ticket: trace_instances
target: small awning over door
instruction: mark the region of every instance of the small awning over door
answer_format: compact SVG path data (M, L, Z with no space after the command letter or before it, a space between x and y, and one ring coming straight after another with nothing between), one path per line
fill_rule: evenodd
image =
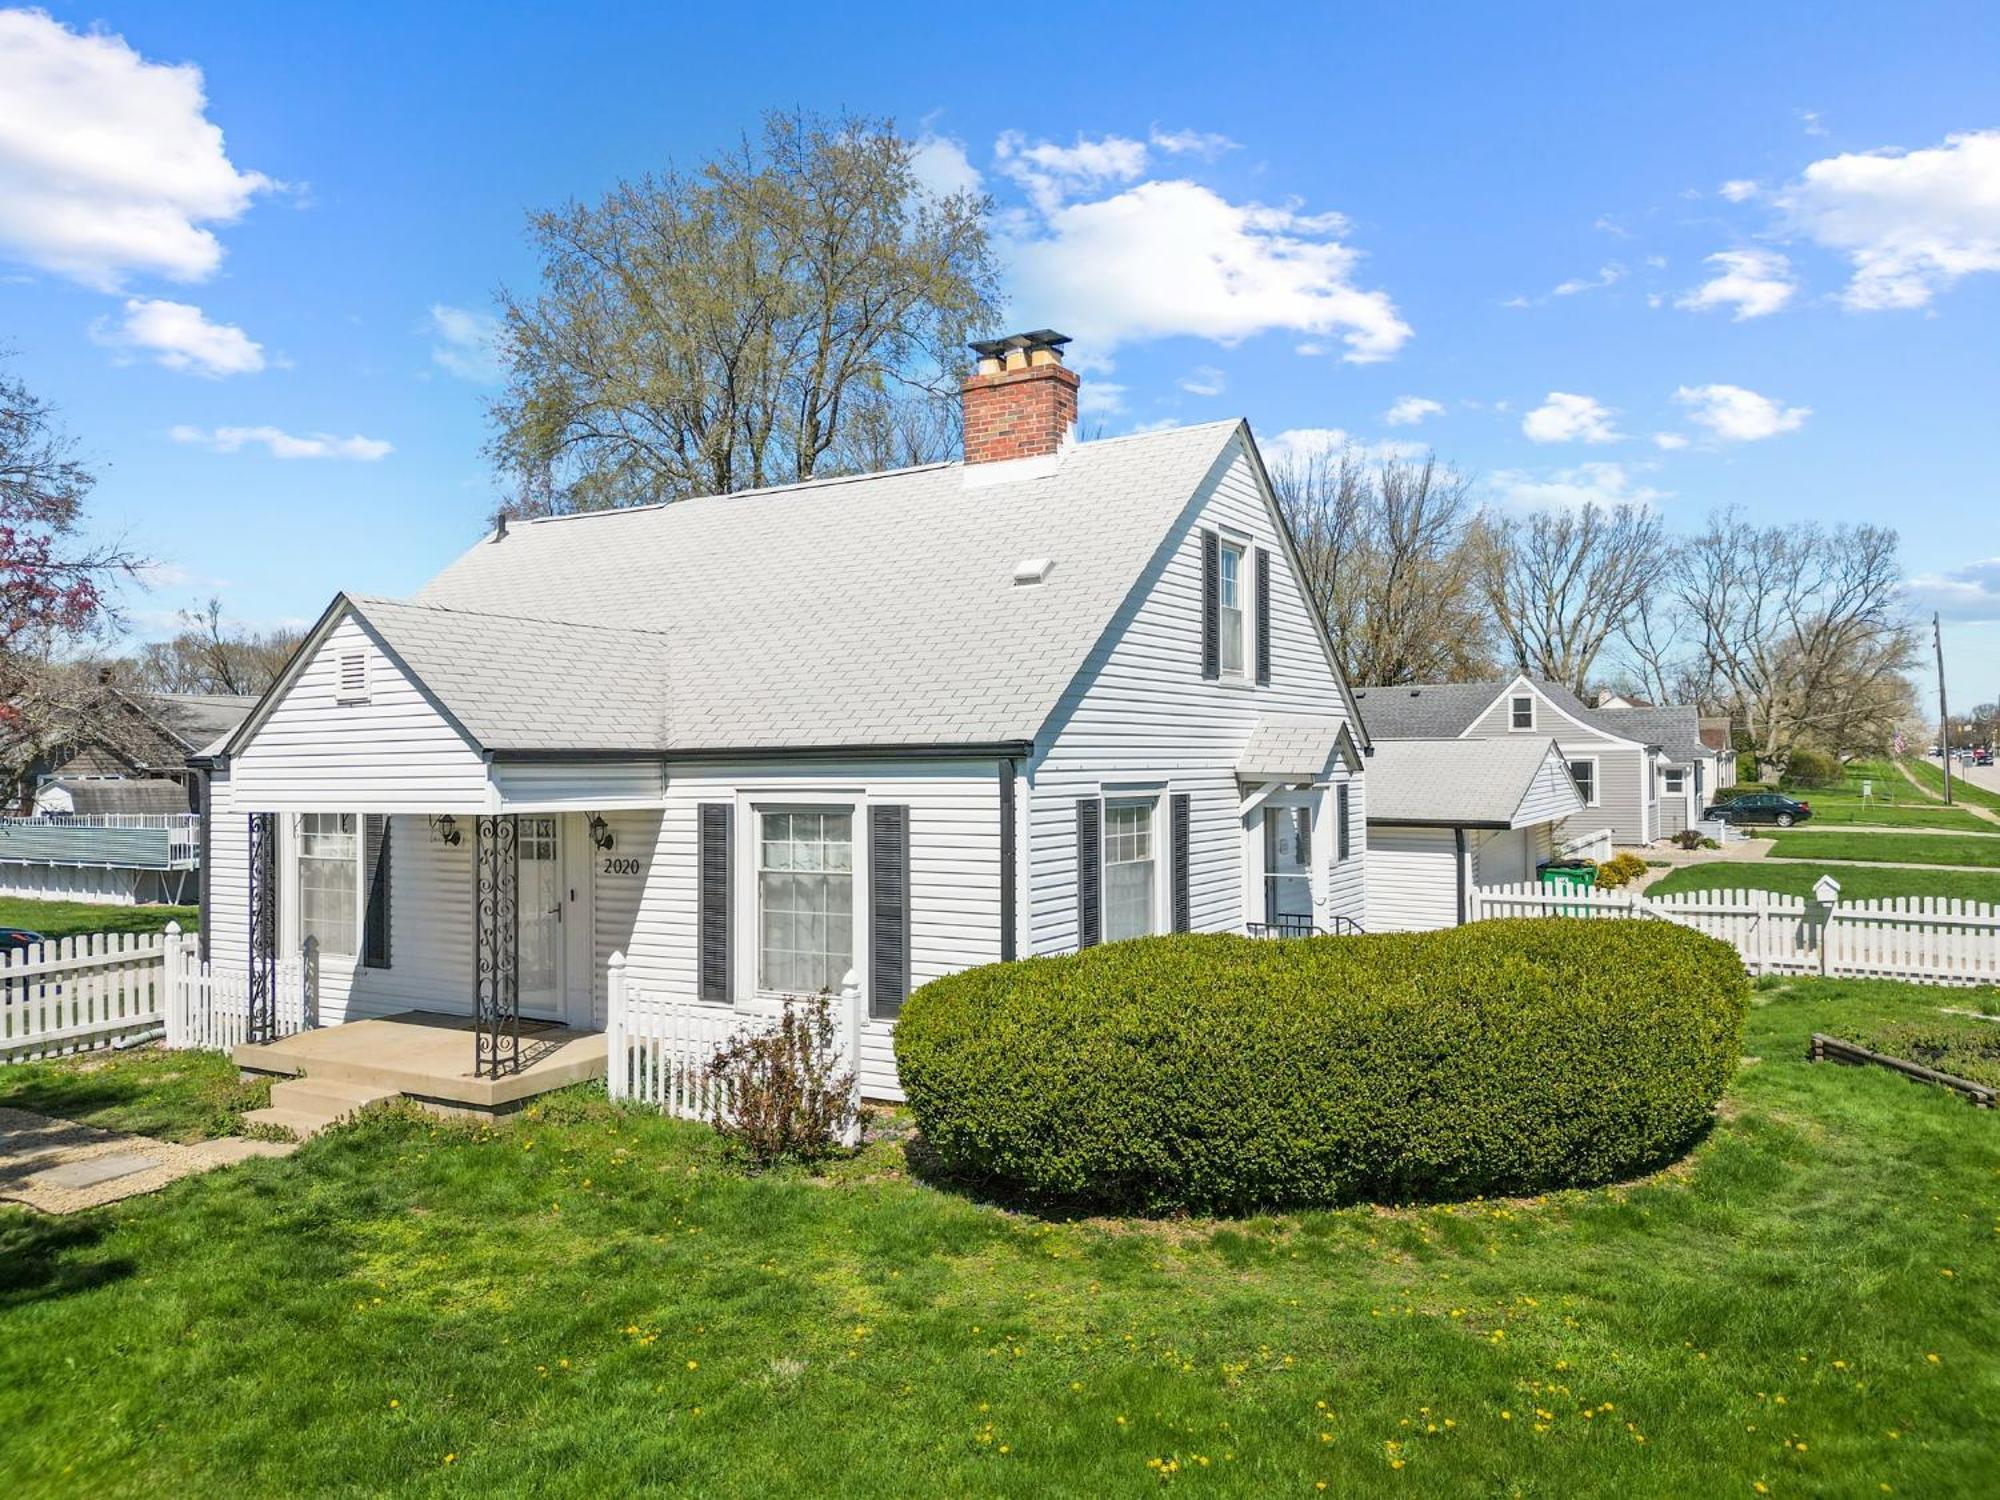
M1350 773L1361 771L1361 758L1345 720L1312 716L1268 715L1261 718L1237 763L1237 775L1244 782L1287 782L1326 780L1337 759L1345 764Z

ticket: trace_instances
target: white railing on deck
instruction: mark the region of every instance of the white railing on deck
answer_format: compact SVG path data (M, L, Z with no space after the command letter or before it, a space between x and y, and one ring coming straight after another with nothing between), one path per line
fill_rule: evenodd
M720 1098L708 1068L716 1050L733 1037L760 1034L777 1028L782 1016L782 1002L759 1002L753 1007L733 1007L662 993L630 978L623 955L613 952L607 965L607 1088L611 1097L650 1105L679 1118L708 1122L714 1118ZM849 970L839 995L831 998L840 1068L853 1078L851 1103L858 1107L861 1022L864 1004L856 974ZM858 1127L852 1127L847 1145L858 1139Z
M1601 891L1532 884L1472 889L1469 916L1477 919L1531 916L1617 917L1673 921L1731 943L1752 973L1870 977L1953 984L2000 984L2000 907L1956 898L1904 897L1841 903L1838 882L1828 877L1818 889L1828 899L1809 899L1766 891L1725 889L1654 896L1620 889Z
M0 955L0 1060L20 1061L99 1047L160 1029L164 1008L166 938L163 934L109 933L72 936Z
M1555 847L1554 857L1558 859L1587 859L1595 863L1603 863L1611 857L1613 845L1613 834L1610 828L1600 828L1591 832L1570 838Z

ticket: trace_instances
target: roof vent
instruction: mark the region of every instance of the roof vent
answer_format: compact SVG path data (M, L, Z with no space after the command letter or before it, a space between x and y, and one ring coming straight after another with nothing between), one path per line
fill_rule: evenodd
M1013 573L1013 582L1015 586L1027 586L1038 585L1046 581L1053 567L1053 559L1044 557L1023 559L1015 565Z

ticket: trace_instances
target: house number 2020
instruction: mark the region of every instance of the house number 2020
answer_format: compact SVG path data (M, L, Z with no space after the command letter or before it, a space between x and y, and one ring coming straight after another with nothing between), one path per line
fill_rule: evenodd
M608 876L632 876L640 873L640 861L635 858L608 857L604 860L602 873Z

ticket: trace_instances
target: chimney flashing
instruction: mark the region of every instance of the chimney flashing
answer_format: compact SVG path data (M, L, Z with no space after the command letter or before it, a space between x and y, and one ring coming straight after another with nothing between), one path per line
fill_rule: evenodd
M1072 434L1077 416L1078 375L1063 364L1062 350L1070 341L1067 336L1046 328L970 344L978 359L977 370L960 385L966 467L1055 456Z

